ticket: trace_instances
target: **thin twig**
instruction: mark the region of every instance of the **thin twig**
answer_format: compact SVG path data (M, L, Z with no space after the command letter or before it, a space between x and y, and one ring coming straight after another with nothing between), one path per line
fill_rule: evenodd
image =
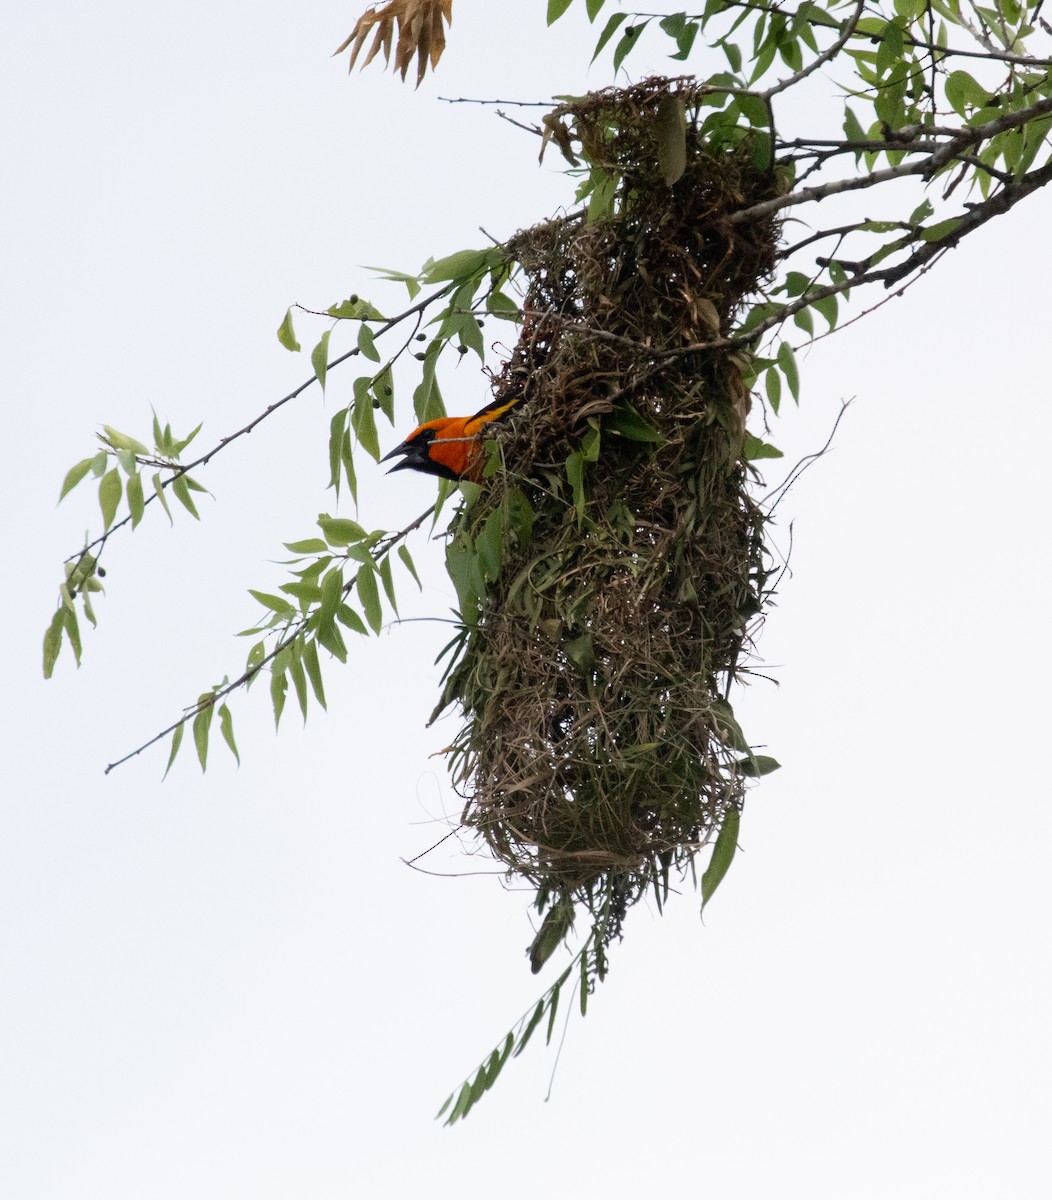
M172 469L172 474L161 482L162 489L170 487L177 479L198 467L206 465L216 454L238 439L250 433L273 413L297 397L318 380L318 375L314 374L285 396L269 405L265 410L245 426L233 433L222 438L209 450L198 458L186 464L168 464ZM419 314L429 305L439 300L452 290L452 284L448 284L437 292L382 323L378 329L376 336L381 335L411 316ZM133 517L129 514L79 551L67 557L64 562L82 561L85 556L98 546L97 560L101 555L102 549L113 534L131 522ZM360 353L360 348L356 347L329 362L326 367L326 373ZM144 508L159 498L155 492L145 498Z
M104 774L108 775L112 770L130 760L195 718L199 712L214 705L235 691L248 684L271 662L303 633L313 616L313 612L303 615L295 624L286 627L286 633L260 662L249 668L233 682L208 695L207 699L186 710L180 719L161 731L137 748L105 767ZM372 555L374 561L378 561L389 553L391 549L422 525L435 509L434 503L405 528L382 539L378 542ZM346 598L354 588L358 573L343 586L341 597Z
M858 0L854 11L837 40L798 71L761 93L761 97L768 102L776 95L796 85L837 55L843 48L853 35L865 8L866 0Z
M454 98L439 96L440 101L452 104L473 104L485 106L492 105L505 105L521 107L551 107L552 101L530 101L495 99L462 98Z
M793 466L782 483L762 498L759 502L761 506L766 508L768 519L772 515L790 488L810 466L829 451L843 416L854 399L843 401L826 442L819 450L804 456ZM768 506L768 503L773 497L775 501Z

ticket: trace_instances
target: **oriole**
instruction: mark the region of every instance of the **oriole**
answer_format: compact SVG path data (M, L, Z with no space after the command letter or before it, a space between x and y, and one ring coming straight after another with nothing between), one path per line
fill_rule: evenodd
M484 459L480 435L488 424L501 418L522 401L521 394L509 400L495 400L472 416L439 418L420 425L398 446L380 461L387 461L399 455L404 457L389 470L411 469L456 481L465 480L481 483Z

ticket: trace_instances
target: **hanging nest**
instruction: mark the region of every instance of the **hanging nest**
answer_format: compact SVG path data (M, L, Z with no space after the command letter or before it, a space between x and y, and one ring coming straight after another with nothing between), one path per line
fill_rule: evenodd
M662 902L671 880L692 873L696 854L743 803L745 777L757 771L726 698L768 591L763 515L749 493L742 451L749 403L747 354L719 343L774 265L778 229L773 221L731 227L727 215L773 195L773 172L753 164L750 145L705 146L691 128L703 90L685 81L651 80L627 90L606 90L560 108L545 123L564 152L580 142L596 190L610 196L605 215L578 213L525 230L507 247L527 282L521 338L493 385L498 400L521 396L525 402L496 431L487 484L454 520L447 558L464 619L437 713L455 702L464 718L452 748L454 781L466 797L464 818L513 876L529 882L548 918L532 950L535 971L561 940L580 904L590 912L599 952L619 933L626 910L648 890ZM683 152L670 171L668 131L680 123Z

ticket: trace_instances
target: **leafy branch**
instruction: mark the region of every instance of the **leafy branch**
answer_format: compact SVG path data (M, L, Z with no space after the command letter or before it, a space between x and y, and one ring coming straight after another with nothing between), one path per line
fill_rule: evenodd
M375 578L378 573L393 606L388 554L398 546L407 569L417 578L410 556L401 543L436 511L434 504L403 529L392 534L379 531L367 535L356 522L325 517L318 519L326 538L286 544L289 550L305 550L315 556L312 567L299 573L301 584L296 593L303 603L303 614L294 618L294 605L278 597L258 592L251 593L274 615L270 623L245 632L258 633L278 625L282 628L273 649L266 651L264 641L257 642L249 653L247 667L241 675L206 692L179 719L105 768L105 775L171 734L172 742L165 775L179 753L187 724L192 722L194 739L201 768L206 767L209 727L214 711L219 713L224 739L239 762L229 710L221 701L239 689L248 687L265 667L271 667L275 722L279 724L287 688L286 673L292 678L304 718L307 714L307 680L323 710L326 703L317 646L322 645L343 663L348 655L336 622L364 636L369 629L347 602L355 590L361 598L369 628L378 633L383 624ZM354 577L344 582L341 568L329 566L336 557L362 563ZM342 556L327 554L328 548L343 545L349 548ZM329 570L316 587L302 581L319 576L328 566Z
M103 590L100 557L111 536L122 528L136 529L149 505L157 500L172 521L166 493L169 489L196 520L200 517L191 493L206 491L189 472L201 468L315 383L325 389L328 372L359 355L381 364L377 340L403 323L411 322L411 333L377 370L354 381L352 403L338 410L331 421L329 458L331 486L338 496L343 481L356 499L355 443L361 444L375 461L381 457L373 410L380 409L394 423L393 368L409 351L427 311L448 300L434 319L440 326L424 351L413 356L423 362L422 381L413 396L420 421L445 412L435 370L440 354L454 341L461 355L473 349L483 359L485 352L476 312L480 305L490 314L504 319L518 319L518 307L499 290L511 274L499 248L464 252L428 262L417 276L384 270L381 277L405 284L412 300L425 285L433 290L390 319L356 294L319 314L332 320L311 353L314 374L232 434L225 436L199 457L184 463L180 456L201 430L200 424L185 438L177 438L154 417L152 451L142 442L106 425L100 437L104 449L74 465L67 473L60 494L60 500L87 477L96 478L105 531L65 560L58 606L45 632L43 653L44 677L52 674L64 640L69 642L79 667L83 649L76 601L92 627L97 623L91 596ZM348 321L358 324L357 346L330 360L329 343L333 328ZM290 309L278 329L279 342L292 352L299 352ZM145 495L142 470L152 471L152 490ZM122 497L128 505L128 515L116 520Z

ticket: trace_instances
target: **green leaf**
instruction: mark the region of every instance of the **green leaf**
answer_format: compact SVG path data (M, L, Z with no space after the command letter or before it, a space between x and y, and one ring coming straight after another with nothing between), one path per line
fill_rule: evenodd
M336 614L336 619L343 625L361 636L368 636L368 630L358 613L344 602L337 607Z
M172 479L171 486L173 492L177 498L195 519L200 520L199 514L191 497L188 476L179 474Z
M108 529L113 521L122 495L123 487L118 469L113 467L102 479L99 486L99 500L104 522L104 529Z
M380 577L385 593L392 608L397 616L398 612L393 579L391 560L389 556L385 556L380 563L379 568Z
M333 415L330 422L329 453L330 475L329 486L334 489L338 498L342 474L341 465L343 442L348 412L347 408L342 408Z
M619 174L599 167L593 167L590 175L594 185L591 191L587 211L589 224L613 215L618 186L621 178Z
M589 21L593 22L606 1L604 0L586 0L586 8Z
M306 674L301 660L297 657L290 662L289 669L289 674L292 679L304 723L306 723L308 713L307 690Z
M378 634L382 627L382 611L380 603L377 583L376 572L370 567L363 565L358 572L356 580L357 593L365 614L366 619L373 632Z
M56 661L61 649L64 620L64 608L60 607L54 615L44 635L43 648L43 672L45 680L51 678Z
M926 198L920 205L915 208L908 219L908 224L913 225L920 224L932 215L934 211L931 201Z
M732 71L736 74L741 71L742 63L742 52L738 45L732 42L722 41L720 45L724 52ZM692 25L685 30L681 38L690 37L691 41L685 48L688 52L698 29L698 25ZM681 43L680 51L683 52L684 47Z
M105 440L117 451L123 450L135 455L147 455L149 452L147 447L137 440L107 425L103 425Z
M319 515L318 523L329 546L337 547L359 542L367 537L367 532L359 523L347 518L334 518L324 513Z
M315 636L319 644L329 651L340 663L345 663L347 659L347 648L341 633L332 618L319 622ZM337 610L338 618L341 611L344 606Z
M777 352L776 360L788 386L795 402L799 403L799 375L794 353L791 346L788 342L782 341Z
M152 477L152 481L155 493L171 524L173 524L173 518L164 493L164 487L160 472L155 472Z
M258 671L266 655L266 649L265 644L262 640L255 643L251 648L247 656L246 663L246 671ZM249 685L255 679L255 673L248 681Z
M613 68L615 72L619 69L625 59L637 43L640 35L649 22L644 21L639 24L628 27L614 50L613 59Z
M290 307L277 331L277 336L280 344L288 350L294 352L298 352L302 349L295 336L293 325L291 308Z
M830 295L812 301L812 307L816 309L826 320L831 329L836 326L838 313L838 303L836 295Z
M959 115L966 117L968 107L979 109L985 107L989 99L989 94L967 71L957 70L950 73L944 84L946 99Z
M525 547L532 541L533 531L536 515L528 499L521 489L515 487L507 494L507 517L508 525L513 533L517 543L521 547Z
M639 443L660 443L664 441L663 435L655 428L646 422L633 407L623 403L604 418L604 428L631 441Z
M489 514L476 540L476 552L480 571L484 580L488 583L493 583L499 577L503 560L504 546L504 525L502 512L498 507Z
M296 613L296 609L292 604L280 597L251 589L249 589L249 594L253 596L260 604L282 616L293 617Z
M353 387L355 397L352 415L352 426L359 442L375 461L380 461L380 448L373 407L373 399L370 392L370 377L366 376L355 380Z
M572 902L561 899L554 903L547 913L527 952L530 959L532 973L537 975L573 927L574 907Z
M121 449L114 452L120 467L129 478L137 472L137 460L133 452Z
M622 23L627 19L627 13L619 12L610 17L599 38L592 56L591 62L594 62L609 41Z
M272 669L272 674L270 688L271 697L276 729L278 728L285 703L287 688L287 682L284 665L279 670L276 659Z
M760 129L766 128L769 124L770 114L767 105L759 96L748 93L742 93L736 97L739 109L751 126Z
M234 737L232 717L227 705L223 702L218 709L220 728L223 739L240 766L240 758Z
M473 313L468 312L461 315L459 320L456 324L456 332L462 345L476 353L481 361L485 361L485 345L482 329Z
M322 599L322 590L320 586L307 580L303 580L279 585L280 589L300 601L303 612L312 605L320 603Z
M766 396L774 413L778 413L781 400L781 377L776 368L772 367L765 372L765 382Z
M583 453L579 450L571 453L566 459L565 468L567 479L571 486L573 492L574 504L579 520L583 517L585 502L584 483L584 458Z
M320 611L322 620L331 620L342 600L344 588L342 565L335 565L327 571L320 585Z
M328 349L331 330L326 330L321 336L320 340L311 352L311 363L319 383L324 391L326 384L326 376L328 361Z
M581 955L579 994L579 1006L582 1017L586 1016L589 991L588 962L588 948L586 945Z
M773 37L767 40L757 54L754 63L754 68L749 80L750 86L763 77L771 66L777 52L777 43Z
M136 473L128 479L126 486L126 495L132 519L132 528L137 527L143 517L145 505L141 475Z
M404 545L400 545L397 552L400 559L409 571L422 592L422 584L417 572L409 551Z
M206 770L210 727L214 712L214 693L208 693L199 698L198 705L198 710L193 720L193 736L196 750L202 772Z
M79 462L69 470L63 482L59 498L59 502L89 473L95 458L86 458Z
M767 171L773 169L775 165L772 156L772 140L770 134L766 131L754 129L748 139L747 144L750 160L754 167L758 170Z
M166 778L175 760L181 746L185 729L185 722L181 722L174 730L172 740L170 752L165 771L162 780Z
M82 649L79 628L75 608L71 605L62 609L63 624L75 658L76 666L80 667Z
M751 750L738 723L731 706L726 700L721 699L713 702L712 709L717 729L728 745L744 754L750 754Z
M782 451L770 444L764 442L752 434L746 433L742 448L742 458L747 461L754 461L764 459L780 458L784 456Z
M753 778L761 777L780 769L781 764L772 757L764 755L753 755L737 764L742 775Z
M427 283L467 279L499 263L500 250L462 250L430 263L422 274Z
M446 562L447 572L456 590L458 598L458 610L463 621L468 625L474 624L477 614L479 601L485 593L485 586L479 573L477 558L466 538L458 538L448 543L446 550Z
M811 337L814 335L814 328L813 317L809 309L803 309L794 314L793 320L795 324Z
M323 709L327 707L316 641L311 640L306 642L303 651L303 661L306 672L316 699Z
M381 355L375 344L375 338L372 331L366 323L362 322L359 328L357 344L360 351L369 360L376 362L381 361Z
M893 68L902 58L903 44L903 36L902 29L893 21L885 24L879 38L875 64L878 75L883 76L891 72Z
M702 897L702 912L725 876L736 853L740 822L740 813L737 808L732 808L725 813L715 844L710 861L702 877L701 885Z
M688 58L701 25L693 20L684 25L683 30L676 39L677 45L677 52L669 56L672 61L684 61ZM730 43L725 43L723 47L734 72L740 70L741 60L741 54L737 47Z
M545 1010L545 1002L542 998L537 1003L529 1020L519 1035L514 1054L516 1058L524 1049L542 1018Z
M547 24L550 26L564 14L570 6L573 0L548 0L547 9Z
M921 231L921 240L927 243L940 241L952 233L960 226L962 218L957 217L947 219L936 223L926 228Z
M493 316L517 321L521 314L521 309L513 300L500 290L492 290L486 298L486 313Z
M546 1033L546 1044L550 1044L554 1029L563 979L559 979L550 991L549 1018Z
M850 142L861 143L868 140L866 133L851 108L845 105L843 128L846 137ZM861 152L857 152L855 157L857 163Z
M298 555L305 555L323 553L327 552L328 546L324 540L316 538L311 538L291 543L284 543L285 548L291 552Z
M659 164L665 184L670 187L682 177L686 168L686 129L684 97L666 93L659 102L655 120L655 132Z
M584 676L590 675L595 670L595 658L591 633L586 633L565 644L564 648L567 656Z
M203 422L197 425L186 438L172 442L171 446L172 456L178 456L195 439L203 426Z

